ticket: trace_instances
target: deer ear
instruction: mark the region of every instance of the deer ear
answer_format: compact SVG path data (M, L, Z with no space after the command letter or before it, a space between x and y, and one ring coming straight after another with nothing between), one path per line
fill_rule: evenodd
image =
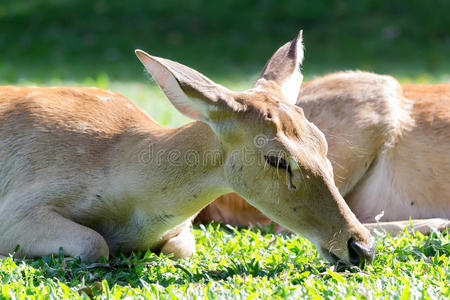
M188 67L173 61L166 59L152 56L141 50L136 50L135 53L146 69L161 88L167 97L171 102L180 112L189 117L197 120L206 121L210 121L210 112L214 111L218 112L218 105L223 110L239 110L239 103L235 102L229 90L222 86L215 83L207 77Z
M302 40L302 31L301 29L296 38L279 48L269 60L262 71L254 86L264 88L269 82L273 82L277 84L286 100L290 103L295 104L297 99L303 77L300 71L300 66L303 60L304 54Z

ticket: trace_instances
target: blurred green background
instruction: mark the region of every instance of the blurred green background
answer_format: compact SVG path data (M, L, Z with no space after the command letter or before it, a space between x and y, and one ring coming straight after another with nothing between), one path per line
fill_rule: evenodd
M60 0L0 1L0 84L92 85L120 92L137 103L160 122L167 126L176 126L189 120L173 110L153 83L149 82L133 52L134 48L140 48L154 55L166 57L195 68L214 80L231 88L242 89L249 87L273 52L281 45L294 37L300 28L304 30L305 60L302 69L306 80L337 70L358 69L393 75L403 82L435 82L450 81L450 0L414 0L380 1L362 0L354 1L310 0L251 1L233 0L214 1L202 0L147 1L133 0L122 1L102 0Z

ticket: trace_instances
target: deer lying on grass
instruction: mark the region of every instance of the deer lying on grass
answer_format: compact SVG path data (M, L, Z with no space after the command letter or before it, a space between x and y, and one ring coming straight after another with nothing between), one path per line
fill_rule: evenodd
M418 219L412 221L413 229L426 233L432 226L442 230L450 226L450 113L450 83L429 85L415 84L400 85L394 78L363 72L341 72L316 79L303 85L296 104L304 110L306 118L313 123L325 134L328 144L328 157L333 167L335 183L351 209L360 221L370 230L389 230L395 234L410 226L409 218ZM236 225L267 224L272 221L235 194L227 194L218 199L200 213L198 220L204 222L213 220ZM383 222L376 223L374 218L384 210ZM275 225L275 231L284 231L283 227Z
M196 71L178 63L136 50L137 56L174 106L181 112L197 121L175 129L162 128L131 102L121 95L95 88L67 87L50 88L0 87L0 254L10 253L19 245L17 256L33 257L57 254L61 246L65 256L80 256L82 260L96 260L111 253L149 250L173 253L176 258L188 257L195 251L194 237L190 231L191 219L200 210L219 196L234 191L245 197L250 203L287 228L309 238L325 258L331 261L341 260L355 264L373 259L374 243L368 230L363 227L345 203L334 183L331 165L326 156L327 146L324 135L305 118L302 109L287 102L297 97L302 76L298 70L303 57L300 32L298 37L281 47L268 62L254 87L243 92L235 92L215 83Z

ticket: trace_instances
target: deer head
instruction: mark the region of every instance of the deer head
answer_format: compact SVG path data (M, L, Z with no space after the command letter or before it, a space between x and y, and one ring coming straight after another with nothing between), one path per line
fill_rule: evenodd
M150 55L140 50L136 50L137 56L174 106L182 113L191 118L208 124L222 144L224 156L222 161L223 179L229 187L276 222L312 241L321 254L330 261L341 260L355 264L373 259L374 245L371 235L359 222L346 204L334 183L332 168L327 156L327 143L323 134L317 127L306 119L301 108L294 105L298 95L302 79L299 67L303 59L302 31L298 36L278 49L266 65L253 87L241 92L232 91L214 82L198 72L179 63Z

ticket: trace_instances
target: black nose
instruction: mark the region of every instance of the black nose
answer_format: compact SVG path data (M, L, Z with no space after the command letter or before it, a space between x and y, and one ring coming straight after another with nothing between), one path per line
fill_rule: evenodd
M348 241L348 246L350 262L354 265L358 266L362 264L369 263L373 260L375 250L374 243L372 242L367 246L362 245L360 242L356 242L354 238L350 238Z

